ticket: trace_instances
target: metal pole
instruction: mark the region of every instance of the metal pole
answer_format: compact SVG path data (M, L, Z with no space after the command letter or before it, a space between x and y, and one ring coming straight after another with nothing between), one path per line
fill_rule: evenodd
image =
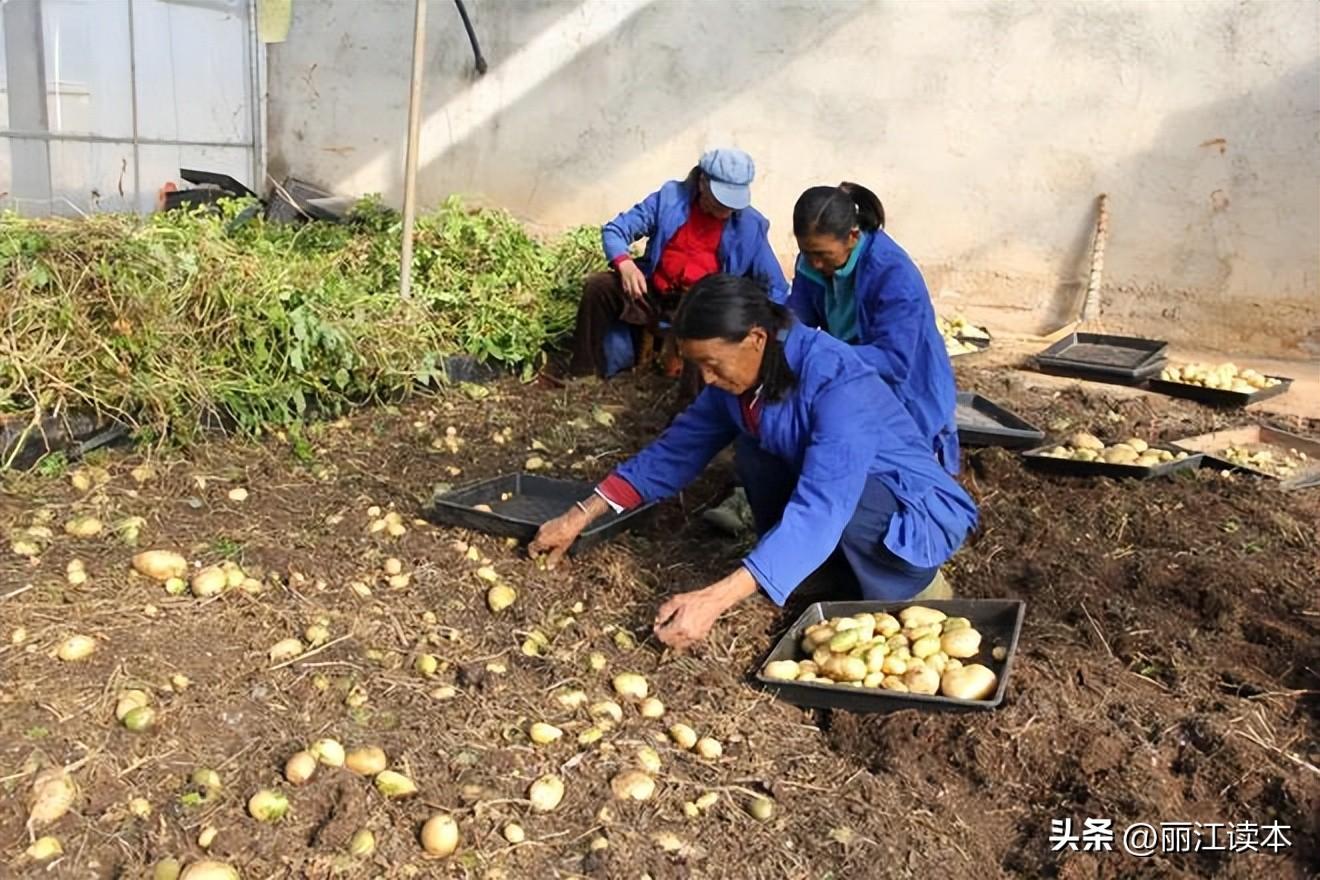
M415 15L413 49L413 62L410 86L408 129L404 178L403 220L400 274L400 298L406 299L410 297L414 223L416 208L416 176L418 159L421 106L421 95L424 61L426 0L415 0Z

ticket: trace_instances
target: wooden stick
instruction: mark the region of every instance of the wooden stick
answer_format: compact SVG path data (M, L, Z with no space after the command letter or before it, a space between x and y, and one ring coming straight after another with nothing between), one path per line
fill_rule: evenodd
M414 230L416 185L421 107L421 92L424 67L426 0L415 0L415 16L413 40L413 59L409 98L409 111L404 181L403 220L400 270L400 299L406 299L410 297Z
M1083 301L1081 313L1081 322L1087 322L1098 316L1100 303L1100 292L1108 230L1107 194L1101 193L1098 198L1098 212L1088 285Z

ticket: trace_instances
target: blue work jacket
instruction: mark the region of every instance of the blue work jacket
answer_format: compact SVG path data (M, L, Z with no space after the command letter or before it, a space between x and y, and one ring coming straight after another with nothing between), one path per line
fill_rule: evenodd
M944 563L962 543L978 518L974 502L930 454L928 446L897 397L853 348L822 331L795 324L782 335L787 359L798 383L780 402L765 402L760 414L758 442L763 450L781 459L797 476L796 486L779 523L764 535L743 562L764 590L778 605L834 551L859 502L868 477L877 477L894 494L899 506L882 541L893 554L916 567L936 567ZM658 439L617 469L646 502L674 495L694 480L716 454L742 433L749 433L736 396L709 385Z
M956 389L953 371L924 279L908 254L881 229L869 234L852 276L858 317L858 338L853 341L856 351L894 391L949 474L960 470L956 420ZM788 304L800 320L809 327L826 327L825 279L799 256Z
M644 253L636 262L649 281L659 262L663 250L674 234L687 220L695 195L680 181L670 181L633 208L620 214L602 227L602 242L607 259L611 261L629 252L630 245L644 236L648 239ZM720 270L725 273L753 279L764 288L773 301L783 304L788 294L788 284L768 240L769 221L755 209L750 207L734 212L725 223L718 251Z

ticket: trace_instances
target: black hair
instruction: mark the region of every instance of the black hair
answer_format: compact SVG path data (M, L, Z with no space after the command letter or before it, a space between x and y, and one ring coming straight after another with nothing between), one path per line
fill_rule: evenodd
M700 181L704 173L699 165L694 165L683 181L683 185L690 194L695 195L698 191Z
M771 402L780 400L796 385L797 379L787 361L779 333L790 326L793 319L788 309L772 301L761 286L751 279L727 274L712 274L701 279L685 294L673 318L672 331L676 339L700 340L719 339L733 343L742 342L753 328L760 327L768 335L758 376L762 398Z
M817 186L807 189L796 202L793 213L793 233L799 237L816 234L824 234L844 240L854 227L868 232L883 228L885 224L884 208L879 198L870 190L858 184L845 181L836 187Z

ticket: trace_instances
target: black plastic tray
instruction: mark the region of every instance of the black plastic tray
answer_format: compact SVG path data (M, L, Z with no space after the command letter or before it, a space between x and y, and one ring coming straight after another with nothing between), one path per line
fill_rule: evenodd
M1037 356L1037 366L1040 372L1090 381L1129 386L1143 386L1153 377L1158 375L1168 362L1163 358L1159 358L1136 370L1130 371L1118 370L1102 366L1084 365L1068 361L1057 361L1043 359Z
M434 524L460 527L525 541L531 541L541 524L562 514L576 502L591 496L596 483L551 478L519 472L502 475L466 485L436 498L424 512L425 518ZM651 503L620 514L609 513L584 530L569 551L575 553L595 545L634 525L636 517L652 507ZM493 509L490 513L473 509L476 504L487 504ZM500 501L503 493L512 495L508 500Z
M1174 447L1203 455L1203 466L1223 471L1246 473L1276 481L1282 489L1292 490L1320 486L1320 441L1278 430L1265 425L1252 425L1181 439L1173 442ZM1220 456L1221 452L1231 445L1265 445L1305 452L1313 464L1288 478L1253 467L1240 465Z
M873 601L818 602L809 606L760 664L755 677L757 684L780 699L798 706L843 710L863 713L886 712L908 709L960 712L994 709L1002 702L1017 648L1025 612L1025 602L1020 600L978 599L889 602ZM813 682L798 683L767 678L760 672L766 663L777 660L801 659L799 645L804 630L809 626L831 617L878 611L896 612L912 605L920 605L943 611L948 615L966 617L982 636L982 653L964 662L979 662L995 671L998 677L996 692L988 701L969 701L934 695L924 695ZM990 657L993 646L1006 647L1006 659L1000 663Z
M1045 434L1017 415L974 392L957 392L956 418L959 441L963 446L995 446L1009 448L1017 448L1037 444L1044 439Z
M1179 398L1189 399L1209 405L1230 408L1241 408L1280 395L1289 390L1294 379L1283 377L1271 377L1279 380L1279 384L1247 393L1211 388L1185 383L1160 379L1156 376L1148 381L1147 388L1152 391Z
M1073 364L1111 372L1130 373L1140 370L1162 355L1168 346L1165 341L1114 335L1083 332L1073 332L1038 355L1036 359L1049 361L1059 364Z
M982 353L989 349L992 343L990 339L975 337L967 337L957 336L958 341L971 346L976 350L972 351L966 351L950 355L951 358L957 358L970 356Z
M1149 479L1166 476L1177 471L1199 469L1202 465L1203 455L1190 453L1187 459L1166 462L1152 467L1145 467L1096 461L1082 461L1049 457L1041 454L1059 444L1050 443L1021 453L1025 462L1030 466L1043 472L1064 476L1101 476L1119 479ZM1163 449L1175 453L1188 451L1169 444L1151 444L1152 449Z

